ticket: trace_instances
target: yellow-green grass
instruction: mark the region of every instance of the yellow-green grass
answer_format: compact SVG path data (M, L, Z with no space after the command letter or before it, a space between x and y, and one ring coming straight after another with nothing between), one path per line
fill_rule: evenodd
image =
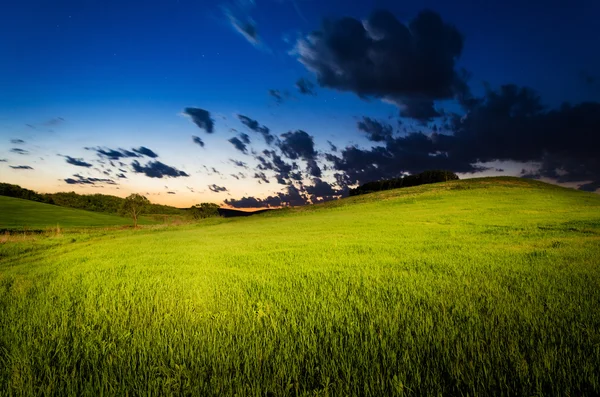
M376 193L307 208L276 211L246 218L208 220L197 225L59 236L0 244L0 386L6 395L204 395L273 396L512 395L598 395L600 389L600 196L514 178L489 178L431 185Z
M16 198L0 196L0 229L31 229L42 230L46 228L59 226L60 228L79 227L99 227L131 225L133 220L121 216L99 213L76 209L63 207ZM157 222L150 219L142 219L141 224L152 224Z

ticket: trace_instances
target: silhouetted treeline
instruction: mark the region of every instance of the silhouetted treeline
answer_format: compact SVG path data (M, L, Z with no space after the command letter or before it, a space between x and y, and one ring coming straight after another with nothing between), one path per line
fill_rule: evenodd
M23 199L45 203L54 204L52 198L47 195L38 193L34 191L16 185L4 183L0 183L0 195L5 196Z
M48 194L41 194L31 190L23 188L17 185L13 185L4 183L0 183L0 195L24 199L71 208L81 209L89 211L116 214L120 211L124 199L119 197L100 194L83 195L72 192L64 192ZM179 215L183 213L181 209L169 206L154 204L150 204L145 211L146 214L166 214Z
M349 191L349 196L354 196L374 192L399 188L416 186L424 184L428 184L453 180L459 180L458 176L453 172L441 170L433 170L429 171L425 171L421 173L392 179L369 182Z

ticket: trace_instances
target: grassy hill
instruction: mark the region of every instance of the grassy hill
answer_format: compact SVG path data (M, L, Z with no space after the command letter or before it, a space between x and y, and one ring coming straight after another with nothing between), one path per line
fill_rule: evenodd
M110 215L75 209L4 196L0 196L0 229L26 228L33 229L43 229L49 227L56 227L58 224L61 228L70 227L85 227L108 226L130 225L132 221L126 218L114 215ZM152 223L150 220L145 223Z
M108 233L10 241L0 244L0 381L10 393L71 395L130 394L177 395L392 395L596 395L600 394L600 196L517 178L485 178L380 192L309 207L271 211L248 218L214 219L176 228L121 230Z

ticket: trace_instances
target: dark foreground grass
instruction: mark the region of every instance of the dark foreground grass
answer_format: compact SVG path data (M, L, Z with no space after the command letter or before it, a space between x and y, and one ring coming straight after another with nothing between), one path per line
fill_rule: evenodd
M305 209L277 211L249 218L210 221L194 226L54 237L0 244L0 386L4 395L276 395L368 395L596 395L600 393L600 202L599 196L516 179L503 178L463 181L378 193Z

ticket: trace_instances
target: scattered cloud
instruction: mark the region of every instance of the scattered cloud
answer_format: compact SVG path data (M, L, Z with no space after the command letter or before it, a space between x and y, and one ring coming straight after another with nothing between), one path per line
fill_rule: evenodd
M248 167L246 163L245 162L233 159L229 159L229 161L235 165L235 166L247 169Z
M306 95L316 95L315 88L315 84L309 80L304 78L299 78L296 83L296 87L301 94Z
M132 164L135 173L142 173L151 178L156 178L171 177L175 178L180 177L189 177L189 174L183 171L178 170L159 161L151 161L143 167L137 160L134 160Z
M24 149L18 148L13 148L9 150L11 151L10 152L22 155L26 155L30 152Z
M21 139L11 139L10 142L12 144L25 144L25 141Z
M258 179L263 182L266 183L270 183L269 179L267 177L264 172L256 172L253 177L256 179Z
M268 145L271 145L275 139L275 136L270 133L270 129L263 125L261 126L259 122L244 115L238 114L238 118L242 124L248 128L253 131L261 134L265 140Z
M11 164L10 168L18 170L33 170L33 168L29 166L24 165L12 166Z
M140 146L142 147L132 149L133 151L134 152L140 155L149 157L150 158L156 158L159 156L155 152L150 149L143 146Z
M377 121L368 117L363 117L363 119L357 122L357 126L359 130L366 133L368 139L374 142L383 142L387 140L392 138L393 134L393 127L389 124Z
M238 137L234 137L228 140L236 149L245 154L247 153L247 147Z
M222 192L226 192L229 190L225 187L219 186L215 184L213 184L208 186L209 190L210 190L213 192L218 193Z
M73 165L81 167L85 167L87 168L92 167L92 164L86 162L81 158L74 158L70 156L64 156L66 160L67 163Z
M86 185L101 185L105 184L112 185L116 185L115 181L111 179L98 178L90 177L85 177L79 174L74 174L72 178L67 178L63 180L68 184L75 185L75 184Z
M203 141L200 137L196 136L192 136L192 138L193 142L201 147L204 147L205 145Z
M205 109L190 107L184 108L183 114L191 118L192 122L201 129L210 134L214 132L214 121L211 117L209 112Z
M137 158L142 156L138 154L129 150L118 148L120 149L114 149L98 147L85 147L86 150L95 151L98 156L110 160L118 160L124 158Z

